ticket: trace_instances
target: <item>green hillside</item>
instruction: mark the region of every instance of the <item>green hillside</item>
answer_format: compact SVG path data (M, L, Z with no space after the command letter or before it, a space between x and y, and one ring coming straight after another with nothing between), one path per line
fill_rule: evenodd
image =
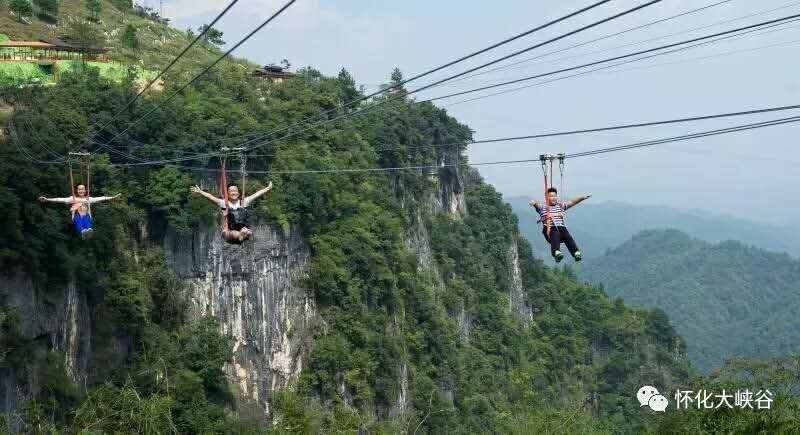
M110 65L96 64L91 65L99 69L104 77L120 80L127 74L127 66L132 66L137 70L139 78L147 78L167 65L193 38L184 31L176 29L150 18L139 15L125 0L101 0L101 12L97 20L90 21L85 0L61 0L56 22L34 16L25 24L10 14L8 1L0 1L0 34L6 35L13 40L34 40L64 35L91 41L92 45L107 47ZM171 71L167 81L184 79L201 67L208 64L222 53L215 45L199 43L189 51ZM23 82L36 83L52 81L52 77L32 63L14 62L0 62L0 78L7 77L5 85ZM134 49L124 46L123 36L129 26L135 29L138 47ZM228 62L248 71L256 65L244 60L234 58ZM69 62L63 69L70 70Z
M761 223L725 215L719 215L697 210L683 210L662 206L640 206L615 201L597 202L590 200L570 211L568 222L570 231L581 245L582 251L587 258L601 256L609 249L613 248L624 242L640 231L654 229L676 229L702 240L714 243L729 240L737 240L769 251L786 252L796 257L800 257L800 230ZM506 197L520 221L520 229L523 235L537 245L541 239L541 227L536 224L537 216L530 211L527 198L523 197Z
M135 89L92 69L78 70L51 86L0 86L0 99L15 133L0 143L0 383L0 432L94 434L442 433L585 434L680 432L682 427L708 431L747 429L791 433L800 415L796 390L775 390L784 407L777 412L672 416L642 410L634 396L641 385L656 385L668 392L700 381L670 320L662 311L632 307L577 279L573 272L545 267L519 232L517 219L500 194L473 170L336 172L340 169L430 165L435 161L466 162L465 149L425 147L431 142L470 142L472 130L432 104L378 96L383 108L300 131L289 138L262 142L248 160L248 191L274 183L274 191L249 207L251 218L287 236L302 238L309 257L295 283L312 300L303 307L318 316L302 349L302 371L292 385L267 394L269 412L241 397L241 385L231 381L224 371L234 352L234 337L217 318L198 314L187 283L166 262L165 233L191 236L217 224L219 208L188 192L193 184L214 185L220 158L198 158L175 165L124 166L130 162L212 154L247 134L271 132L327 111L331 117L344 114L344 103L364 96L347 70L331 78L309 67L281 84L253 79L246 61L225 62L171 99L164 93L148 93L123 112ZM189 40L185 34L104 4L102 23L114 60L159 68ZM35 161L61 156L91 137L105 146L92 146L92 194L123 193L121 198L98 205L94 215L95 237L82 241L69 226L64 208L39 203L39 195L63 195L69 190L66 165L39 164ZM85 297L81 321L91 333L85 345L86 381L74 384L63 348L43 332L53 319L17 309L12 302L23 298L44 305L66 299L70 287ZM457 178L466 208L463 214L437 210L437 197ZM124 19L144 28L138 53L117 44ZM197 71L197 63L218 51L212 47L198 47L172 77ZM42 23L18 24L6 15L0 24L16 37L34 37ZM424 260L408 244L409 233L427 233L428 254ZM83 3L63 1L59 22L84 13ZM277 295L265 295L264 309L279 309L284 301ZM280 268L272 252L281 248L264 243L261 253ZM238 270L220 271L240 283L249 282ZM786 373L770 371L763 379L778 383ZM35 385L25 397L17 397L16 387ZM264 315L248 307L243 317ZM132 124L148 113L146 122ZM25 321L40 322L23 329Z
M631 395L644 382L674 388L693 373L667 318L631 309L567 275L547 269L532 257L529 245L517 236L517 220L497 192L473 173L464 180L468 213L464 217L430 213L429 202L442 181L419 172L373 172L369 173L289 174L273 177L275 193L251 208L255 216L284 228L298 227L312 250L307 285L323 319L297 385L277 393L270 403L276 432L403 432L415 427L426 433L539 432L560 427L581 433L632 430L651 424L657 416L642 412ZM76 387L64 375L58 351L15 330L13 309L6 313L4 346L15 349L3 364L3 373L49 381L21 411L28 424L72 432L87 428L108 433L129 433L146 423L162 431L172 422L180 433L239 433L268 430L237 413L232 386L222 374L222 364L230 359L232 343L212 319L188 317L186 292L164 264L159 227L190 233L214 217L213 206L187 192L192 184L210 182L202 173L166 166L124 168L105 164L127 162L126 157L98 152L93 170L96 192L123 192L124 199L98 207L95 239L82 243L65 224L64 209L38 204L37 196L64 191L65 167L33 164L19 149L44 158L50 150L61 153L90 132L90 120L104 120L130 97L130 91L89 71L62 79L56 86L3 90L17 108L11 121L22 132L0 148L0 194L4 211L0 228L0 260L4 270L22 270L35 281L36 292L57 292L72 275L87 287L93 336L87 386ZM151 159L219 149L219 139L282 126L360 95L346 71L334 78L304 69L297 78L280 85L256 81L238 68L223 68L170 101L116 146ZM471 130L432 105L395 101L387 111L376 111L275 143L248 162L252 168L282 170L421 165L436 159L436 150L419 146L437 137L452 140L468 138ZM420 216L431 238L433 270L423 271L403 241L416 216ZM167 97L153 92L111 125L117 131ZM519 279L524 299L534 315L527 321L509 308L509 288ZM408 408L400 417L388 413L400 390L401 362L406 367ZM520 275L515 279L509 252L518 243ZM254 190L269 180L254 173L247 185ZM190 163L215 169L218 159ZM375 148L397 148L393 153L375 153ZM470 322L466 332L458 314ZM152 145L133 147L128 140ZM449 158L465 159L457 150Z
M587 261L581 270L581 277L592 282L602 283L610 296L622 298L631 305L663 309L670 317L680 335L685 338L689 356L704 372L719 367L725 359L735 356L764 357L787 355L797 351L800 340L800 321L796 308L800 302L800 262L784 254L772 253L731 241L711 245L676 230L653 230L643 232L601 257Z

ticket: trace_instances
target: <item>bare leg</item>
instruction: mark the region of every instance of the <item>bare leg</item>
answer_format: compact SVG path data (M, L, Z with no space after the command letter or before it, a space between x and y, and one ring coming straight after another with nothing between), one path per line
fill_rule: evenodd
M222 234L223 239L227 242L232 243L242 240L240 231L230 230L225 230Z

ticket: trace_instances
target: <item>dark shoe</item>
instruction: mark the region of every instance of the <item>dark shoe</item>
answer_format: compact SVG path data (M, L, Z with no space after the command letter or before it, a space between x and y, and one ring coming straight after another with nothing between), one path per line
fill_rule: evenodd
M553 255L554 258L556 263L559 263L563 260L564 256L561 252L557 250Z
M580 262L582 259L582 255L580 251L576 251L574 255L573 254L574 259L576 262Z

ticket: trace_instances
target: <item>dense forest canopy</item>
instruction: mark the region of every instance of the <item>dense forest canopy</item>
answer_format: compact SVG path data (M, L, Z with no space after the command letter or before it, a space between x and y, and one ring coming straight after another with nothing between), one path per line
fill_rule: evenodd
M270 396L270 416L237 402L237 392L223 371L233 352L232 340L215 318L190 316L187 287L164 262L164 236L169 231L189 233L214 223L217 209L188 191L196 182L213 191L218 157L186 163L203 170L189 170L178 165L120 166L132 159L155 160L218 151L226 139L274 131L323 113L330 118L345 113L343 104L363 95L347 70L331 78L309 67L298 71L295 78L281 83L254 80L243 62L225 62L171 99L189 67L166 76L166 91L147 93L133 106L122 111L137 90L133 80L111 81L89 67L66 74L54 85L1 88L2 106L14 107L8 123L10 134L0 142L0 261L5 281L28 276L37 295L53 299L69 283L79 283L86 294L94 331L86 383L77 386L68 375L64 355L46 341L26 332L24 315L10 304L5 286L0 301L0 373L5 378L39 380L37 390L18 408L2 413L2 429L57 433L326 433L364 430L376 433L542 433L618 433L692 428L698 431L790 431L798 426L796 389L776 387L796 384L797 362L736 362L715 385L735 385L745 370L774 385L781 408L757 414L743 411L662 415L641 410L633 395L641 385L657 384L666 391L704 381L689 364L682 340L662 311L630 308L598 287L580 283L570 269L550 269L534 258L532 245L519 235L518 221L499 193L465 165L428 171L252 175L248 182L251 190L274 182L274 194L251 207L256 219L286 231L298 229L312 252L304 287L310 291L325 324L315 334L298 381ZM436 106L397 97L379 109L265 144L247 161L252 169L282 171L467 163L462 149L422 147L432 143L467 142L473 132ZM96 194L122 193L122 199L96 207L96 237L88 243L76 237L68 226L66 209L39 204L39 195L66 196L70 192L65 164L41 164L84 144L91 137L92 186ZM465 211L451 213L436 208L442 187L456 180L460 182ZM429 233L430 261L422 261L405 242L411 228ZM91 11L106 23L130 6L118 1ZM408 408L394 414L400 393L407 395ZM150 28L171 31L157 18L149 17ZM131 57L157 49L129 46ZM146 122L133 123L139 116L152 111ZM512 299L512 289L519 289L521 300ZM171 53L166 44L156 56Z
M773 253L731 241L711 245L676 230L652 230L643 232L599 258L590 260L581 271L581 278L604 285L609 295L622 298L631 305L663 309L673 320L680 335L686 339L689 356L698 367L707 372L722 365L725 360L735 356L766 358L787 355L795 351L800 334L800 323L794 309L800 300L797 284L800 280L800 263L786 254Z

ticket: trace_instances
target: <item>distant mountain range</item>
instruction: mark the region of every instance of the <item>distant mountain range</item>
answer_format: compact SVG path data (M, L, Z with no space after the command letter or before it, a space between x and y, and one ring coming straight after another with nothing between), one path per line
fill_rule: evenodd
M731 356L764 357L787 355L800 349L800 262L785 254L773 253L732 241L712 244L697 239L677 230L650 230L641 232L628 241L597 258L587 260L579 269L580 277L594 283L602 283L609 296L623 298L628 305L660 308L668 314L674 327L686 341L689 356L700 369L706 371L719 366Z
M662 206L641 206L612 201L593 204L590 200L573 209L568 216L568 227L580 246L586 258L602 256L606 251L624 242L642 230L673 228L705 241L713 243L729 240L736 240L768 251L785 252L800 258L800 230L760 223L745 219L723 215L716 215L702 210L683 210ZM509 197L504 199L509 202L519 219L520 232L533 243L538 255L542 256L544 244L541 234L541 227L536 223L538 216L528 207L528 199L524 197Z

